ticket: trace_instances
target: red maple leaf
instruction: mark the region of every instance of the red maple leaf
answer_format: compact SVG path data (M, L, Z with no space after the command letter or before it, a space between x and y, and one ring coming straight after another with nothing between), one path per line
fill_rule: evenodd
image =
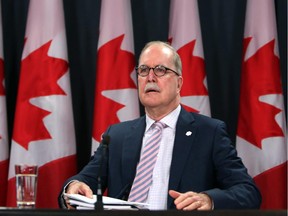
M107 128L111 124L120 122L116 114L118 110L122 108L123 105L103 96L102 92L106 90L117 90L131 88L137 88L130 76L135 66L134 58L133 54L120 48L124 37L124 34L104 44L98 51L97 66L96 89L95 95L94 116L94 123L93 136L96 140L100 140L102 134Z
M3 59L0 58L0 95L5 95L4 80L4 63Z
M259 101L260 96L263 96L271 94L282 94L280 72L279 58L274 53L275 40L274 39L257 50L257 52L247 60L242 63L243 68L241 78L240 103L239 118L237 134L244 139L258 147L261 148L261 141L266 138L277 136L284 136L282 130L275 120L275 116L282 111L276 107L266 103ZM250 42L251 38L244 39L244 53L245 53Z
M20 81L18 90L17 103L13 135L13 139L22 146L28 150L29 142L39 140L52 138L43 123L43 118L51 113L33 105L30 102L31 99L43 96L56 95L65 95L65 93L56 82L68 71L68 63L64 60L48 56L48 52L51 42L51 40L36 50L32 52L22 61L21 68Z
M182 62L182 75L184 80L183 85L181 91L181 96L208 96L208 91L205 85L204 84L204 80L206 76L204 61L204 59L198 56L194 56L193 53L195 47L196 41L197 40L192 40L192 41L186 44L180 48L177 51L181 58ZM198 112L200 111L189 107L182 104L183 107L187 110L191 112ZM173 39L171 37L169 40L170 44L171 43Z

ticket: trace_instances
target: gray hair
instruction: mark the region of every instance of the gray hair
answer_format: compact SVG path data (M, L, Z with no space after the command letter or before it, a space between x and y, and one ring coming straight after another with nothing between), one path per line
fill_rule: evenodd
M182 73L182 64L181 59L179 55L175 49L175 48L170 45L169 43L161 41L153 41L149 42L145 45L140 54L139 60L140 59L144 51L148 48L153 45L160 45L164 46L168 48L172 51L173 55L173 62L175 66L176 71L181 77Z

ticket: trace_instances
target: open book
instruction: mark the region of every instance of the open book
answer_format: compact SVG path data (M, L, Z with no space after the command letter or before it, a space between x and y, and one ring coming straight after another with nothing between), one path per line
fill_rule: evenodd
M118 199L105 196L104 195L102 200L104 206L104 210L131 210L144 209L148 209L148 204L144 203L132 202L130 202ZM64 193L64 197L65 195L67 197L70 204L70 205L74 206L78 209L94 209L94 205L97 200L97 196L93 194L93 199L84 196L79 194L70 194Z

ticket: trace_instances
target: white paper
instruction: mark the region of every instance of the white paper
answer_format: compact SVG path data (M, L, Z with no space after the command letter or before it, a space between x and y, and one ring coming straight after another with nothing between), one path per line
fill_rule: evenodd
M103 195L102 200L104 207L104 209L116 209L120 210L120 209L124 210L141 209L147 209L149 205L145 203L131 202L126 201L118 199L105 196L104 197ZM70 194L64 193L64 195L68 198L70 205L74 205L78 209L94 209L94 205L97 200L97 196L95 195L94 194L92 199L79 194Z
M130 206L118 206L104 205L104 210L139 210L135 208L133 208ZM76 209L79 210L90 210L95 209L90 207L77 206Z

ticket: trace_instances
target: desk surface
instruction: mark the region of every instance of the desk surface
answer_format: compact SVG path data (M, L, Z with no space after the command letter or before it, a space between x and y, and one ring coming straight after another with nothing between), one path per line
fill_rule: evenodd
M143 216L189 216L248 216L287 216L287 210L272 211L258 210L225 210L203 211L190 211L192 212L184 211L171 210L165 211L151 211L143 210L125 211L117 210L119 211L110 210L99 212L92 210L63 210L39 209L31 210L9 209L0 209L0 216L14 216L12 215L19 216L17 215L32 216L66 216L64 215L71 216L93 216L91 215L100 216Z

